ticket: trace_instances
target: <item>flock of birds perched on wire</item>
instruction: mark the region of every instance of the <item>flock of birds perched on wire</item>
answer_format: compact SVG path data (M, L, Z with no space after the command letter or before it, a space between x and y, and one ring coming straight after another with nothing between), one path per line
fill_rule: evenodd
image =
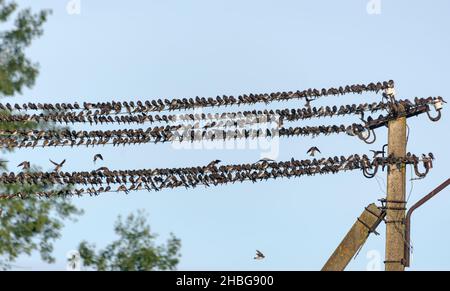
M328 135L342 133L357 137L370 145L376 138L374 130L401 116L411 117L426 113L433 122L439 120L444 101L442 97L435 97L395 100L394 81L387 81L362 85L354 85L325 89L310 89L301 91L233 96L202 97L177 99L162 99L143 101L88 103L50 103L0 104L0 124L28 123L35 125L41 123L73 124L77 123L100 124L124 124L165 123L165 125L134 129L95 130L45 129L0 129L0 147L4 149L64 146L71 147L87 146L124 145L147 143L184 142L283 137ZM0 184L40 185L45 190L32 194L41 197L48 197L64 195L96 195L109 192L126 192L143 190L158 191L167 188L209 186L248 181L257 182L270 179L298 177L303 175L330 174L359 169L368 178L374 177L379 169L412 164L418 177L424 177L432 167L433 154L418 156L409 153L404 157L395 157L383 151L374 151L371 159L366 154L315 159L321 152L317 147L311 147L307 152L313 159L278 162L266 158L252 164L219 165L221 161L216 160L205 166L180 168L129 170L110 170L106 166L90 172L62 172L66 160L59 162L50 161L54 167L53 172L32 172L30 160L17 165L23 170L19 173L3 173L0 178ZM253 110L218 113L199 113L159 114L155 112L238 105L247 105L301 99L307 104L302 108L275 110ZM321 97L349 94L361 94L367 92L383 93L381 102L333 106L311 107L311 102ZM345 115L358 115L361 122L344 125L296 126L285 126L289 122L324 117L344 116ZM1 194L2 199L29 196L25 193ZM261 123L277 125L270 128L250 128ZM369 115L380 111L388 112L375 118ZM94 163L104 158L101 154L96 154L93 159ZM437 117L431 116L432 107L439 113ZM425 172L418 171L420 162L424 166ZM30 111L43 111L31 114Z
M40 172L26 171L18 173L3 173L0 177L0 184L38 185L44 188L48 186L71 186L80 185L88 188L73 189L69 188L51 191L38 192L33 194L42 197L46 197L66 195L80 195L84 194L95 195L108 192L125 192L136 191L145 189L149 191L159 191L166 188L176 188L181 187L194 188L200 185L207 186L215 186L224 184L248 181L257 182L270 179L287 178L328 174L334 174L342 171L363 170L364 175L375 175L379 167L383 170L388 167L399 167L410 164L414 165L419 175L424 175L417 170L417 165L422 162L427 172L432 168L433 154L424 155L420 158L409 152L405 157L381 156L376 153L372 159L365 155L355 155L315 159L298 160L292 159L288 161L279 162L268 159L263 159L255 163L249 164L219 165L220 160L213 161L207 165L194 167L132 170L111 170L106 167L101 167L96 170L88 172L62 172L61 168L65 161L58 163L52 162L55 167L54 172ZM9 195L0 195L4 199L18 197L24 198L28 194L19 192ZM314 147L309 150L311 156L320 151ZM112 185L120 185L113 189Z
M244 94L237 97L231 96L218 96L215 98L210 97L208 98L203 97L176 99L160 99L132 102L116 102L90 103L86 102L81 105L77 103L58 103L54 104L28 103L22 105L18 104L12 105L8 103L4 105L0 103L0 110L11 111L26 111L30 110L53 111L85 110L83 111L99 110L99 114L108 114L112 113L119 114L125 110L129 113L146 112L152 112L168 110L173 110L192 109L202 107L227 106L238 105L254 104L262 102L266 104L275 101L279 101L295 99L304 99L308 103L320 97L327 96L335 96L349 94L361 94L365 92L379 92L394 87L394 83L392 80L383 82L373 83L366 85L362 84L352 85L337 88L309 89L301 91L291 92L280 92L268 94Z

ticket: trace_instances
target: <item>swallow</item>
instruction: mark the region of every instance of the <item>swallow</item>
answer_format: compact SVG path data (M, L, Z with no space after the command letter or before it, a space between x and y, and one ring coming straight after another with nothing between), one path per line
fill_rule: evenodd
M125 194L129 194L129 192L126 186L125 185L121 185L117 190L117 192L122 192L120 191L127 193Z
M258 161L259 162L277 162L275 160L268 158L263 158Z
M265 256L263 253L258 250L256 250L256 254L254 258L256 260L262 260L266 257Z
M16 167L22 167L22 170L26 170L30 169L30 163L29 161L25 161L21 163Z
M221 162L221 160L215 160L211 162L205 167L208 168L212 168L216 166L217 164Z
M213 127L217 125L217 123L215 122L211 122L213 123L207 124L204 126L203 125L203 129L213 128Z
M55 172L59 172L66 161L66 159L64 159L61 163L57 163L49 159L50 162L55 165L54 173Z
M101 154L96 154L93 158L94 163L99 159L103 161L103 158Z
M319 149L318 148L314 146L315 147L311 147L307 152L307 154L308 154L313 157L315 156L316 152L321 153Z
M315 99L311 99L306 97L305 98L306 103L305 101L305 107L309 109L311 109L311 107L310 102L314 100Z
M110 170L106 167L101 167L97 169L96 172L110 172Z
M385 153L386 153L383 149L382 151L370 150L370 151L374 153L373 158L374 158L380 155L381 155L383 158Z

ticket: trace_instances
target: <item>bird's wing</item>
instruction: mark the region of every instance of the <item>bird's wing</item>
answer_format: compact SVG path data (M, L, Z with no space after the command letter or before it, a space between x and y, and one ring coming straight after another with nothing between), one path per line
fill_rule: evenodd
M262 256L263 256L262 251L261 253L258 249L257 251L256 249L257 255Z
M18 165L16 166L19 167L23 166L25 162L23 162Z
M56 166L59 165L59 164L55 162L50 159L49 160L50 162Z
M66 159L65 159L59 164L60 166L64 165L64 164L66 161Z
M307 152L307 153L311 153L313 150L313 148L310 148Z
M315 146L315 150L320 153L321 153L319 149L316 147Z

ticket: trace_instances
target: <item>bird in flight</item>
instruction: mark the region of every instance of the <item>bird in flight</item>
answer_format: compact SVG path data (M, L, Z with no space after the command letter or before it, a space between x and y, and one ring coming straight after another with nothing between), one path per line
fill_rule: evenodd
M261 260L265 258L264 254L258 250L256 250L256 254L254 258L256 260Z
M307 154L308 154L313 157L315 156L316 152L321 153L319 149L318 148L314 146L315 147L311 147L307 152Z
M310 102L314 100L315 99L310 99L306 97L305 100L306 101L305 106L306 108L311 109L311 107Z
M259 162L277 162L275 160L268 158L263 158L258 161Z
M30 162L28 161L24 161L17 166L18 167L22 167L23 170L27 170L30 169Z
M53 161L50 158L49 160L50 162L55 165L54 171L57 172L59 172L66 161L66 159L64 159L61 163L57 163Z
M380 155L384 157L385 152L386 153L383 149L382 151L375 150L369 150L374 153L373 158L374 158Z
M94 163L99 159L103 161L103 158L101 154L96 154L93 159Z

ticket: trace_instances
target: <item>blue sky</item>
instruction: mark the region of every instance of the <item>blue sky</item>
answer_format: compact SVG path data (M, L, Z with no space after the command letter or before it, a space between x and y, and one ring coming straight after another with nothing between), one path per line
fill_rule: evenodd
M40 63L41 72L35 87L3 102L53 102L127 100L267 92L326 87L393 79L396 83L399 98L450 96L448 85L450 62L449 18L450 2L445 0L425 1L381 0L381 14L368 14L366 0L330 1L235 1L93 1L81 0L80 14L69 14L66 9L67 1L37 1L19 1L20 7L51 8L53 13L45 27L45 33L28 51L30 58ZM188 190L181 189L148 193L118 194L74 199L74 203L86 212L76 223L68 223L55 247L56 264L50 265L41 262L38 255L21 258L16 264L27 269L65 269L65 255L84 239L101 247L114 239L113 224L118 214L125 215L139 209L146 209L154 233L158 232L162 243L171 231L183 240L180 270L319 270L365 206L385 196L385 173L372 180L365 179L359 171L342 174ZM67 159L65 170L89 170L95 167L91 160L95 153L101 153L108 167L117 169L167 167L206 164L217 157L225 163L254 162L260 158L262 150L180 150L168 145L148 145L98 148L18 150L9 157L11 169L18 161L29 160L45 169L50 168L48 158L55 160ZM414 250L411 270L450 270L450 235L441 229L450 223L450 195L447 190L418 210L413 217L412 235ZM410 201L414 202L447 179L449 118L446 109L440 122L433 123L425 116L409 119L410 134L408 150L418 154L432 152L436 155L435 167L426 179L414 182ZM306 158L306 150L313 145L319 146L324 156L367 152L380 147L387 141L385 128L377 130L378 142L370 146L348 136L280 139L278 160ZM348 270L363 270L384 258L384 225L380 225L380 236L371 236L358 257L349 264ZM314 105L358 103L377 101L380 97L366 94L323 99ZM306 124L354 123L356 118L320 119ZM261 249L268 257L263 261L252 261L255 249ZM270 105L274 108L300 107L302 102L293 102Z

